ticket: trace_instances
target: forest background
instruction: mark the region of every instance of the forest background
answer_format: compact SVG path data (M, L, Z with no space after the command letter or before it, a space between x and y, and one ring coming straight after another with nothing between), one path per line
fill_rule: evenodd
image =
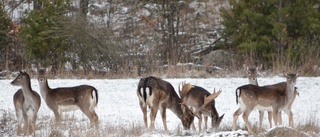
M32 68L52 66L52 74L59 77L96 78L113 78L136 77L148 75L159 75L169 77L216 77L233 75L240 76L243 72L243 64L254 66L263 65L263 69L270 74L276 74L281 71L286 70L294 71L301 70L305 76L320 76L320 0L314 0L214 0L69 0L1 0L0 5L0 78L9 78L11 73L23 69L31 72Z

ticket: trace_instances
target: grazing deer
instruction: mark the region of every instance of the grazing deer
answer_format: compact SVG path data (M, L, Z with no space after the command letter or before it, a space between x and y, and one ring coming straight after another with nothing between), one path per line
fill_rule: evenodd
M56 121L57 124L61 122L61 113L65 111L72 111L80 109L90 120L91 126L95 125L98 126L98 116L95 111L95 107L97 106L98 102L98 93L97 89L92 86L88 85L83 85L72 87L63 87L52 89L49 87L48 82L46 75L46 71L48 71L51 69L38 69L38 76L37 78L39 83L41 96L42 96L45 101L47 105L54 113Z
M197 86L193 86L188 83L183 82L185 83L182 83L182 87L181 91L179 85L179 93L182 98L183 102L183 104L185 104L193 109L193 113L198 117L199 121L199 131L202 131L201 125L202 123L202 114L204 117L205 125L205 129L207 129L207 125L208 115L211 119L211 124L212 128L220 127L219 126L224 116L224 113L223 115L219 117L219 115L215 107L215 101L214 99L222 92L221 90L216 93L215 90L213 94L211 94L205 89L201 87ZM193 124L193 129L195 129L194 122Z
M21 89L20 89L15 93L13 98L16 114L18 121L18 135L22 134L21 133L21 126L23 118L24 120L24 134L25 136L29 136L30 134L29 130L30 124L35 137L36 124L37 114L39 109L41 105L41 99L38 93L32 90L31 85L30 79L29 75L25 72L24 71L20 71L18 76L11 82L11 85L17 86L21 86Z
M250 84L239 87L236 90L236 102L240 104L240 106L234 113L233 122L233 126L232 130L235 131L236 129L236 122L239 115L243 113L243 118L246 124L247 129L250 134L255 134L251 128L249 120L248 122L248 117L254 108L263 111L272 111L275 125L278 125L278 119L279 111L283 111L288 114L289 118L289 126L293 127L293 115L291 110L291 106L295 98L295 89L296 80L300 73L300 71L295 74L284 74L288 82L283 82L272 85L264 86L258 86Z
M161 114L164 127L164 128L167 132L166 115L166 110L167 108L171 110L181 121L184 128L185 129L190 129L190 126L193 121L194 117L193 113L192 112L188 107L184 105L176 92L173 87L170 83L159 78L151 76L148 77L140 79L137 90L137 95L139 99L139 101L140 107L143 113L144 123L146 128L148 128L147 115L147 107L148 105L151 109L150 117L151 123L149 128L154 129L154 124L156 116L158 109L159 109Z

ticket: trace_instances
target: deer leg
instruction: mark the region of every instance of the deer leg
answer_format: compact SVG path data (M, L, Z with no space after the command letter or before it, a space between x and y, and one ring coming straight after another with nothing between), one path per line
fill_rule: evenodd
M21 111L17 110L16 109L16 114L18 122L17 136L18 134L20 137L21 133L21 127L23 119L23 115Z
M244 121L245 121L246 126L248 131L250 134L254 134L254 133L252 129L249 121L248 118L252 110L253 109L246 109L246 110L243 114L242 116Z
M202 124L202 115L199 111L199 115L198 122L199 132L203 131L202 130L201 126Z
M239 115L243 113L244 112L240 109L242 108L239 108L234 112L233 117L233 122L232 131L236 131L236 123L239 116Z
M29 123L28 116L24 114L25 115L24 118L24 135L30 136L29 135Z
M193 125L191 125L193 130L196 131L195 125L193 121L192 124Z
M95 122L96 126L99 126L99 118L95 111L94 110L91 112L94 119L94 124Z
M80 107L80 110L89 118L90 122L90 127L93 127L95 123L96 124L97 124L95 120L95 117L94 112L93 114L89 107Z
M143 113L143 116L145 127L148 128L147 113L147 105L146 105L142 102L138 103L140 104L140 107Z
M56 123L56 125L59 125L61 122L61 116L59 111L58 110L54 110L55 119Z
M207 126L208 120L208 116L204 116L204 120L205 128L203 129L207 130L208 129Z
M272 112L270 111L268 111L268 119L270 128L272 128Z
M259 110L259 125L260 131L263 131L262 127L262 123L264 116L264 111Z
M150 118L151 121L150 128L153 129L155 128L154 124L158 109L158 107L159 106L155 105L151 107Z
M32 122L32 128L34 136L36 135L36 116L35 116L32 121L31 124Z
M165 130L168 131L166 121L166 107L165 103L163 103L160 108L160 110L161 114L164 127Z
M293 114L291 110L287 109L284 111L288 116L289 120L289 126L293 128L294 127L293 122Z
M289 111L289 126L293 128L294 128L293 117L293 115L292 111Z
M278 109L273 109L273 118L275 126L278 126L278 112L279 114Z
M282 112L280 110L278 113L278 122L281 126L282 124Z

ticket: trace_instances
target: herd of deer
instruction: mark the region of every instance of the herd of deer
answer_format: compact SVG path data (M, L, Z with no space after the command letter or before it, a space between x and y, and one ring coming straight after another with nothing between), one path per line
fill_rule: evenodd
M144 125L148 128L147 108L151 108L150 117L151 123L149 128L154 129L155 120L158 109L160 111L165 131L168 130L166 123L166 111L168 107L181 121L184 129L190 129L191 125L195 131L194 117L198 118L199 131L202 131L202 117L204 117L205 126L204 129L207 129L208 116L211 118L211 128L218 128L225 114L219 116L215 106L215 98L222 94L220 89L217 93L215 90L212 94L204 88L184 82L178 88L179 97L173 86L168 82L156 77L150 76L145 78L141 78L138 84L137 93L140 107L143 113ZM295 86L297 78L301 72L287 74L283 73L287 81L271 85L263 86L258 86L257 79L257 73L262 66L251 68L245 67L247 72L250 84L241 86L236 89L236 103L240 104L238 109L234 112L232 130L236 131L236 124L238 116L242 114L247 129L250 134L254 133L247 118L254 108L259 110L260 118L260 129L262 129L262 120L264 115L264 111L268 111L268 116L270 127L272 127L272 117L275 125L282 124L281 112L284 111L289 116L289 126L293 127L293 115L291 109L295 97L299 94ZM99 121L95 109L98 103L98 93L97 89L89 85L83 85L72 87L67 87L51 89L48 84L48 80L46 74L49 69L37 69L38 74L37 79L39 84L41 96L48 106L53 112L55 116L55 120L57 125L61 122L61 113L65 111L81 110L90 120L90 126L99 126ZM18 127L17 131L19 136L21 133L21 124L24 119L24 135L29 135L35 132L36 126L37 113L41 105L41 99L39 94L32 90L29 74L21 70L19 74L10 84L22 87L15 93L13 98L16 114L18 121ZM32 131L28 131L31 125Z

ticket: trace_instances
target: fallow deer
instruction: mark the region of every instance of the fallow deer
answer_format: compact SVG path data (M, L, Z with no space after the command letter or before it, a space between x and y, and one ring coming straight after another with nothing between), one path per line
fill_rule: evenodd
M147 115L147 109L148 105L151 109L150 116L151 123L149 128L154 129L154 124L156 116L158 109L159 109L161 114L164 127L164 128L167 132L166 115L166 110L167 108L171 110L181 121L184 128L185 129L190 129L190 126L193 121L194 117L194 116L192 112L188 107L184 105L172 85L168 82L159 78L151 76L148 77L140 79L137 89L137 95L139 99L139 101L140 107L143 113L143 116L145 127L148 128Z
M219 117L219 115L215 107L215 100L214 100L221 92L221 90L216 93L215 91L211 94L205 89L201 87L188 84L190 83L182 83L182 87L181 91L179 86L179 93L183 101L183 104L185 104L193 110L194 114L198 117L199 121L198 123L199 129L199 131L202 131L201 125L202 123L202 114L204 117L205 125L205 129L207 129L207 121L209 116L211 119L211 124L212 128L218 128L224 116L224 113L223 115ZM193 129L195 129L194 123L193 125Z
M259 86L257 78L258 77L258 73L262 68L262 64L259 66L255 67L251 67L247 66L244 63L244 68L247 74L250 85L251 84ZM262 129L262 122L264 115L264 111L260 110L259 111L259 127L261 131ZM268 117L270 129L272 126L272 112L270 111L266 111L268 112ZM279 123L281 126L282 122L282 115L280 110L278 116ZM296 86L294 92L295 96L299 96L299 91L298 93ZM284 83L281 84L283 85L279 87L282 87L287 85ZM295 99L294 97L293 101Z
M247 74L250 85L251 84L259 86L258 84L258 80L257 79L258 73L261 69L262 68L262 64L259 66L255 67L251 67L247 66L244 63L244 68ZM259 111L259 122L260 130L262 130L262 122L264 115L264 111L260 110ZM272 112L270 111L268 111L268 117L270 128L272 127ZM281 115L279 115L279 121L282 121Z
M291 110L291 106L295 97L295 88L296 80L300 73L300 71L295 74L289 74L283 73L287 80L287 82L283 82L271 85L265 86L258 86L250 84L239 87L236 90L236 102L240 104L240 107L234 112L233 121L233 126L232 130L235 131L236 129L236 122L239 115L243 113L243 118L246 124L247 129L250 134L254 134L252 129L248 120L248 117L254 108L263 111L272 111L275 125L278 125L278 117L279 111L283 111L288 114L289 118L289 126L293 127L293 114Z
M42 97L45 101L48 107L53 111L55 116L56 124L59 124L61 121L61 113L63 112L72 111L80 109L90 120L90 124L91 126L95 125L98 126L98 116L95 111L95 107L97 106L98 102L98 92L96 88L92 86L88 85L83 85L71 87L50 88L48 84L48 80L46 75L46 71L48 71L51 69L38 69L38 77L37 77L40 88L40 92Z
M25 136L29 136L30 134L29 130L30 124L35 137L36 126L37 114L39 109L41 105L41 100L40 95L36 92L32 90L31 85L30 79L29 75L25 72L24 71L20 71L18 76L11 82L11 85L17 86L21 86L21 90L20 88L14 95L13 100L17 118L18 120L18 135L22 134L21 133L21 128L22 120L24 120L24 134Z

